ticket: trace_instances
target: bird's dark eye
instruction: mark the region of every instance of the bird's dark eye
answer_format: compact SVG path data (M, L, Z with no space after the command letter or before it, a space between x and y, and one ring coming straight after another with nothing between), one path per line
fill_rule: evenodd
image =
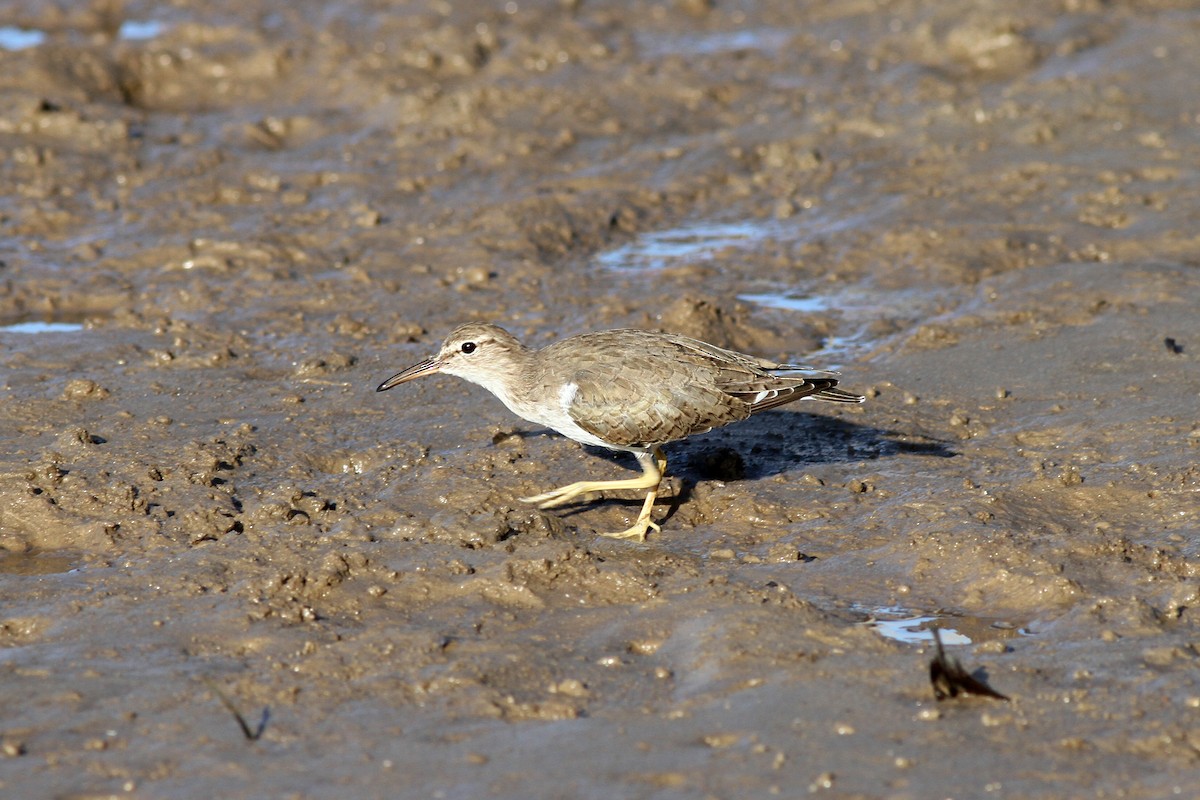
M474 342L464 342L461 346L461 351L464 353L469 354L475 351L477 346Z

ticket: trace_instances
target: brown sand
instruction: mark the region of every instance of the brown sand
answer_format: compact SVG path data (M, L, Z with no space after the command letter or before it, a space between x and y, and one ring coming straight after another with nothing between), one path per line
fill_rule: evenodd
M6 797L675 798L1196 797L1200 792L1198 571L1200 567L1200 219L1196 198L1200 149L1200 13L1189 3L663 1L77 3L9 0L0 19L48 34L38 47L0 52L0 322L82 323L82 329L34 334L0 328L0 676L0 795ZM596 537L631 521L636 497L538 513L515 499L574 479L618 477L634 466L516 421L486 392L445 377L376 395L376 383L431 352L451 326L469 319L497 320L536 345L579 331L627 325L666 328L763 355L840 366L846 387L872 395L863 408L789 407L672 447L662 533L641 546ZM881 635L872 618L925 616L971 640L950 650L1013 700L932 699L928 643ZM257 727L263 706L271 713L257 742L244 739L220 692ZM131 39L122 21L165 23L159 35Z

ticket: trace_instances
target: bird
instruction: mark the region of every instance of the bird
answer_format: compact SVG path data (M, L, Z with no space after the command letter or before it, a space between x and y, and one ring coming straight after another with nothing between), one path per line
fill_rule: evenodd
M678 334L628 328L576 334L539 349L528 348L501 326L471 321L452 330L436 354L384 380L375 391L382 392L422 377L440 373L456 376L489 390L516 416L551 429L577 442L634 454L643 473L638 477L618 480L577 482L519 500L542 509L554 508L596 492L630 490L647 492L636 522L626 530L601 535L644 542L648 530L661 531L651 512L667 465L663 445L749 418L753 414L803 399L849 404L862 403L866 398L838 388L838 373L758 358Z

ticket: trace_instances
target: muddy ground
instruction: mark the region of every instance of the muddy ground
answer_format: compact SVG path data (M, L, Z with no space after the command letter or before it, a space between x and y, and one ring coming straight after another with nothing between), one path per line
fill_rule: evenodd
M0 66L0 687L0 794L6 797L895 798L1194 797L1200 790L1200 470L1200 217L1195 192L1200 161L1200 10L1173 2L600 2L66 2L6 0ZM757 354L831 365L870 400L859 408L795 405L668 448L672 473L657 512L663 531L638 545L596 535L629 525L641 502L616 496L555 513L532 510L515 499L576 479L627 476L633 460L587 449L514 418L483 389L436 377L377 395L377 383L431 353L455 324L494 319L534 344L605 326L663 327ZM928 625L946 628L952 654L1012 699L933 700ZM256 741L245 738L221 697L243 713Z

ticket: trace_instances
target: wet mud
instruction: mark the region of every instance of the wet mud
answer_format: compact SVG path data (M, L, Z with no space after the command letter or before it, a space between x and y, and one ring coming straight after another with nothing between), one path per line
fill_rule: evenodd
M0 794L10 797L924 797L1189 797L1200 783L1197 575L1200 565L1200 241L1195 194L1200 147L1195 8L1183 3L520 2L468 3L0 3L0 638ZM601 327L659 327L759 355L842 370L844 387L869 395L863 407L789 406L675 445L656 514L663 530L640 545L597 536L631 523L641 499L617 496L543 513L516 500L570 481L630 476L633 459L583 447L514 418L484 390L441 376L376 394L377 383L432 353L450 328L470 319L497 321L533 346ZM934 624L952 656L1010 700L963 696L937 702L928 676ZM247 740L221 697L243 714L257 740Z

